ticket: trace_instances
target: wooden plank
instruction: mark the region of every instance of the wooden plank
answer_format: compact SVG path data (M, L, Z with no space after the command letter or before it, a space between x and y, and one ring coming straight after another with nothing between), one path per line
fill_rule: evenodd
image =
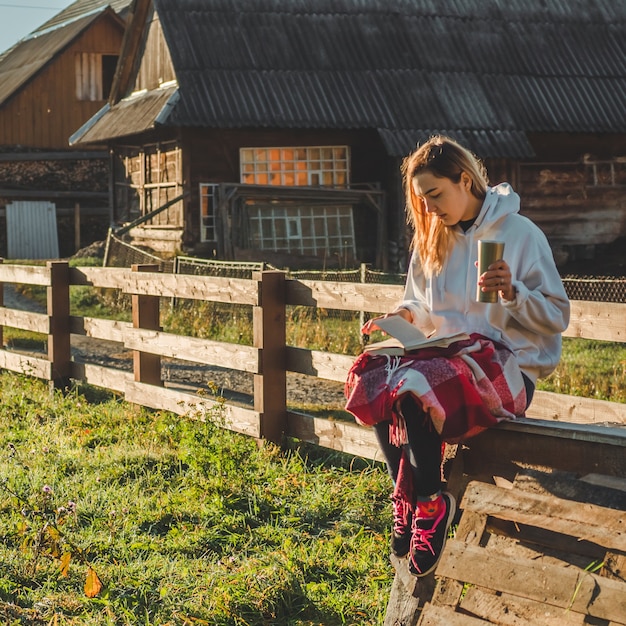
M288 346L286 350L287 360L287 370L290 371L334 381L345 382L348 372L356 357L348 355L333 354L331 353Z
M5 350L0 350L0 368L9 370L46 380L50 380L52 373L51 364L47 359L29 356Z
M153 330L137 329L130 328L125 331L124 338L124 344L126 348L193 362L231 368L242 371L254 373L260 373L259 358L259 348L237 344L183 336Z
M0 266L0 282L16 283L20 283L32 285L50 286L50 271L48 267L38 266L14 265L3 262Z
M582 626L585 622L585 616L565 609L535 602L525 598L513 597L507 594L496 595L478 587L469 587L466 592L459 606L473 616L501 626L512 626L545 624L551 626Z
M75 362L71 363L71 377L76 380L87 383L91 385L121 393L124 393L128 384L133 381L133 374L127 371L95 365Z
M74 334L102 340L106 340L114 342L123 343L129 332L133 332L132 323L123 321L89 317L70 316L70 332Z
M590 473L581 477L581 480L590 485L598 486L607 488L626 493L626 479L622 477L614 477L604 476L600 474Z
M535 419L566 421L573 423L620 424L626 425L626 403L621 403L537 390L531 404L526 413L527 417Z
M390 285L381 285L325 281L293 280L286 281L287 291L286 299L288 305L301 305L343 310L376 312L383 313L391 311L402 298L404 290L404 286Z
M74 160L105 159L109 160L109 153L105 151L67 151L63 152L57 151L51 151L49 152L25 152L21 153L13 152L0 154L0 162L33 161L51 161Z
M297 412L288 411L286 435L330 449L382 462L384 460L373 430L352 423L336 421L321 418L317 418Z
M568 328L563 334L569 337L580 337L584 338L617 342L626 342L626 303L596 302L572 300L570 321Z
M538 434L559 439L568 439L591 443L599 443L624 449L626 448L626 429L619 427L615 428L594 424L577 424L535 419L518 418L514 420L502 422L497 427L484 432L512 432L517 436L523 433L528 434Z
M72 285L92 286L102 288L122 289L128 284L128 277L131 273L129 269L125 268L95 267L72 267L70 270L70 281Z
M442 607L431 604L427 604L424 608L421 616L418 622L418 626L483 626L489 622L473 617L457 613L447 607Z
M124 292L139 295L154 295L162 297L174 297L186 299L209 300L217 302L251 305L258 305L258 286L255 280L187 275L182 275L151 273L141 273L134 274L130 273Z
M420 614L419 609L420 599L411 591L407 590L399 573L396 572L390 593L383 626L416 626ZM415 589L417 580L414 576L413 589Z
M169 411L175 414L201 420L214 420L225 428L257 438L260 437L260 417L259 412L223 403L195 394L173 388L155 386L132 381L126 384L125 399L129 402L156 409Z
M542 466L549 465L556 469L599 473L611 476L626 476L626 429L591 425L579 425L528 419L520 419L513 422L503 423L476 436L465 442L463 451L465 471L468 475L488 478L500 476L513 480L520 468L519 464Z
M502 519L535 526L575 537L579 539L596 543L609 549L626 551L626 528L624 522L624 512L590 504L564 500L556 497L505 489L484 483L474 481L468 485L461 504L461 508L485 515L490 515Z
M487 525L487 516L466 509L461 517L455 534L456 540L473 545L479 545L481 541ZM448 606L453 607L458 604L464 592L464 586L463 582L451 579L440 578L436 587L431 601L441 606Z
M44 313L37 313L2 307L0 309L0 325L44 334L48 334L50 321L48 315Z
M564 567L547 563L540 559L530 559L514 555L505 555L489 549L468 545L452 539L448 541L437 568L436 575L443 576L490 589L585 615L620 622L626 614L626 583L607 579L574 567Z
M516 490L554 496L564 499L593 504L607 508L626 511L626 480L622 478L592 474L577 478L575 474L552 470L546 471L530 468L524 468L516 477L513 485Z

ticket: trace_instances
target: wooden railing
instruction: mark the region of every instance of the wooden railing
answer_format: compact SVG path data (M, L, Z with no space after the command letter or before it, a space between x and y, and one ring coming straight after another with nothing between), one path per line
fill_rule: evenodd
M287 409L286 372L294 372L342 383L355 357L285 345L286 307L292 305L351 311L387 312L402 296L402 287L396 286L287 279L282 271L259 272L252 280L158 273L152 265L135 266L131 269L84 267L71 269L66 262L49 262L46 267L0 264L0 283L24 283L47 288L47 313L35 313L0 307L0 331L6 326L47 334L47 358L0 348L0 367L47 380L55 387L65 387L71 379L119 392L130 402L183 415L192 411L198 415L212 408L216 401L162 381L161 357L165 357L248 372L254 376L254 400L252 409L225 402L224 426L244 434L279 442L284 435L370 459L381 459L373 432L354 423L322 419ZM524 435L533 449L539 449L532 435L538 432L558 438L559 446L551 453L565 454L565 442L598 441L603 446L605 465L613 464L610 473L625 472L626 404L538 391L525 419L494 430L514 434L520 444ZM247 346L162 332L159 323L159 306L162 297L249 305L253 312L253 346ZM565 336L626 342L626 304L573 301L571 321ZM70 316L69 303L70 287L78 285L115 289L132 297L132 323L89 317ZM72 337L76 336L120 342L134 354L132 372L75 360L71 357ZM622 460L618 462L606 455L606 449L618 445ZM554 441L548 437L544 454L549 453Z

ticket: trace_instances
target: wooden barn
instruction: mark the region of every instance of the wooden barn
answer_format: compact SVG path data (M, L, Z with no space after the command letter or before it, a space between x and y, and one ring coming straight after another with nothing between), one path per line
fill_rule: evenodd
M68 137L83 123L100 110L109 97L125 28L124 16L132 0L78 0L0 55L0 218L6 221L6 228L0 228L1 254L13 257L42 258L70 254L81 242L81 220L84 239L89 240L106 232L109 222L109 197L108 188L110 157L104 145L75 149L69 146Z
M226 259L262 259L287 264L349 265L364 261L391 270L404 270L407 237L399 170L403 156L434 133L450 134L485 159L493 183L508 179L522 195L523 211L544 228L559 261L592 254L626 233L626 4L599 0L358 0L134 0L109 102L70 138L74 148L107 143L118 163L111 182L113 215L117 224L131 224L133 240L168 255L180 251Z

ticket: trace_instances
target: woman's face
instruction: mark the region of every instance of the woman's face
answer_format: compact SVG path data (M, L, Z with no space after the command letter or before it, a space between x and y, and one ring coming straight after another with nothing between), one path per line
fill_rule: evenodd
M437 177L428 170L416 174L412 180L414 192L423 200L425 209L428 213L433 214L447 226L454 226L460 221L468 220L477 216L483 203L471 193L471 179L467 173L463 172L460 181L456 183L446 177Z

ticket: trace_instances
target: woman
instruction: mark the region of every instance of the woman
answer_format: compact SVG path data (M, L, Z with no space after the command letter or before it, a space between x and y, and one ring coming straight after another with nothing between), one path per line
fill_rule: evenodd
M459 441L494 423L477 416L476 402L482 404L479 410L499 417L521 415L531 400L537 378L550 375L561 357L561 334L569 322L569 305L549 244L539 228L519 213L519 197L506 182L490 188L483 164L469 151L449 138L438 136L429 140L404 160L402 169L409 221L413 228L412 253L403 302L390 315L399 315L429 336L441 336L462 332L470 334L471 340L457 343L442 352L436 350L394 362L379 356L352 370L380 372L394 406L373 425L390 474L394 482L392 550L398 556L409 554L409 570L418 577L433 571L438 561L456 508L453 496L441 491L441 453L443 441ZM463 403L464 417L449 409L439 420L413 373L421 367L419 380L435 381L449 364L456 385L440 388L442 406ZM477 240L498 240L505 243L503 258L491 264L483 275L477 276ZM484 292L498 292L499 300L495 305L476 301L477 287ZM490 368L497 361L505 372L506 385L498 381ZM372 318L362 327L362 333L369 336L379 318ZM489 393L503 397L498 409L490 404ZM393 425L399 419L403 428Z

